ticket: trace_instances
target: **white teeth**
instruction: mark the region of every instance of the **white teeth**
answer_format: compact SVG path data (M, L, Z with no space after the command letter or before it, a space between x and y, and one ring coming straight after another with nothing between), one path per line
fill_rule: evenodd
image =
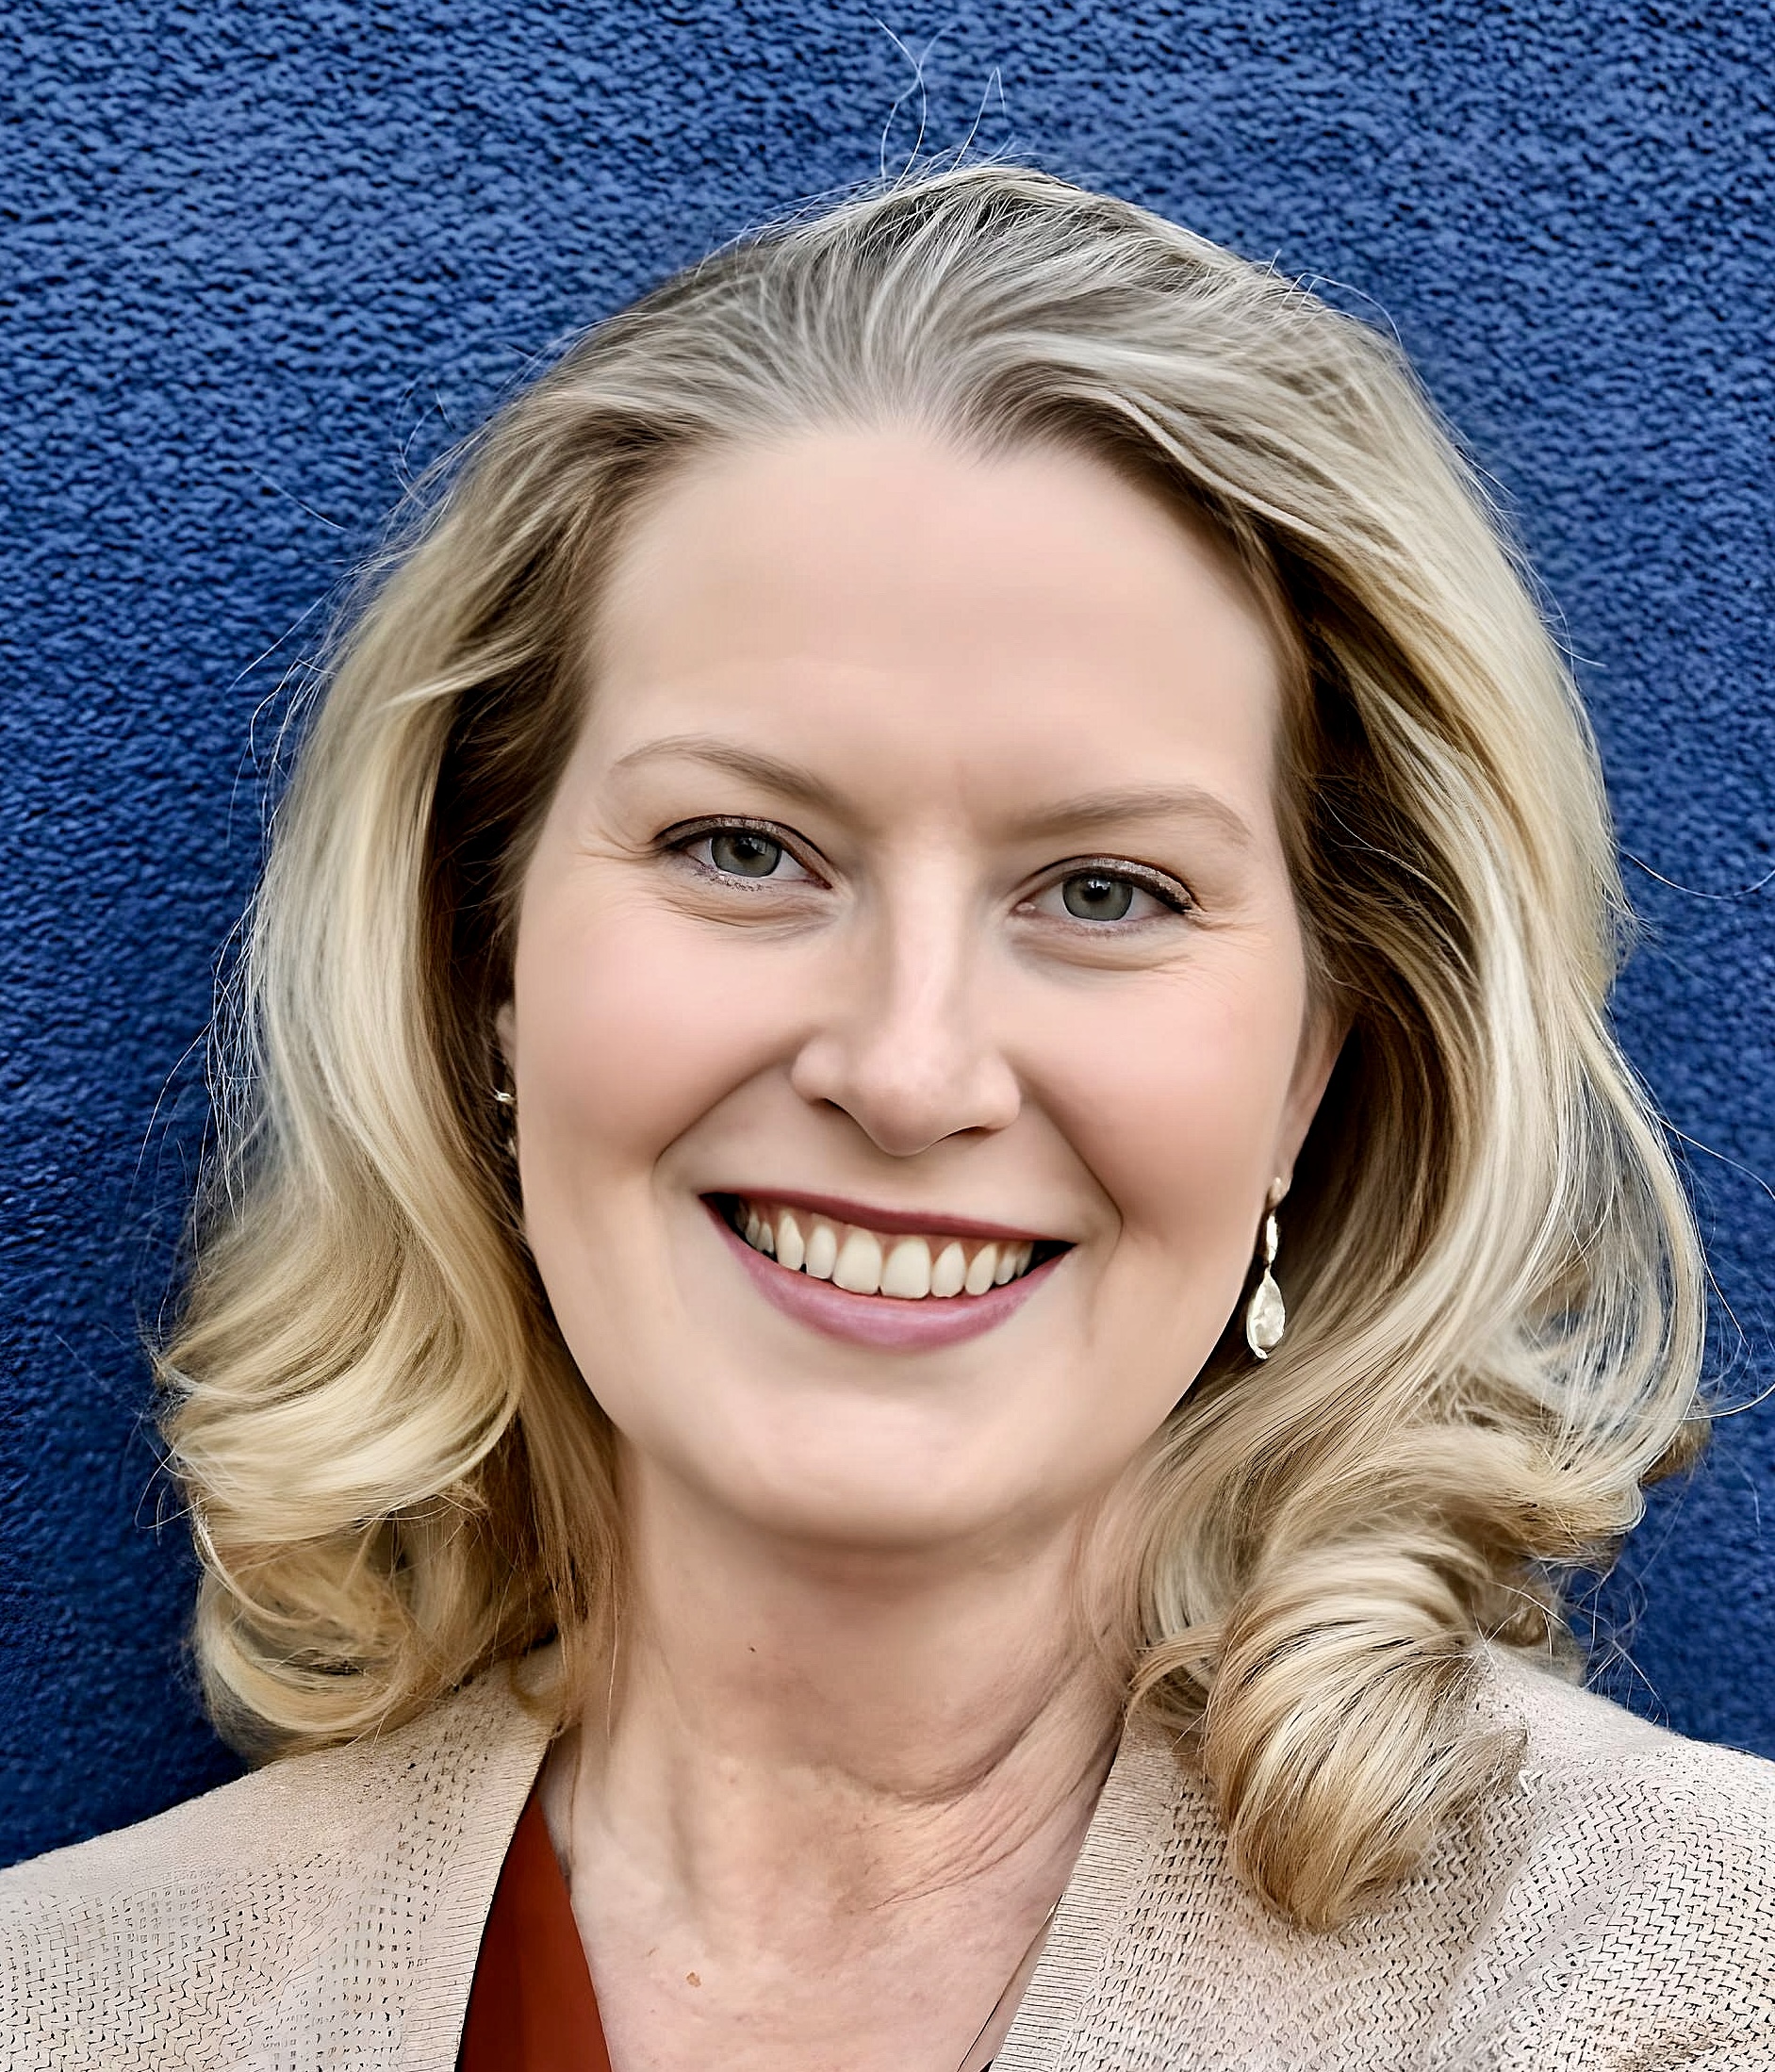
M780 1212L776 1222L776 1257L781 1264L791 1271L799 1271L806 1258L806 1245L798 1224L794 1212L786 1209Z
M884 1295L905 1299L921 1299L931 1291L932 1270L929 1245L924 1238L900 1237L894 1244L881 1270L880 1290Z
M829 1280L832 1277L838 1252L836 1233L830 1224L822 1220L815 1220L806 1242L805 1271L813 1277Z
M835 1225L821 1216L741 1199L735 1223L750 1246L791 1271L801 1271L855 1293L912 1300L982 1294L1028 1272L1034 1251L1031 1242L994 1241L969 1247L971 1241L933 1239L912 1234L884 1237L859 1225Z
M847 1231L833 1269L833 1284L853 1293L873 1294L879 1291L882 1266L882 1249L880 1242L873 1232L852 1225Z

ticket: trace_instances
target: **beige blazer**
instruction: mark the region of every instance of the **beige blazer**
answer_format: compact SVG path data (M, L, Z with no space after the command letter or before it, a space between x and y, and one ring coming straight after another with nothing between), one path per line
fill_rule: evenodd
M1524 1781L1374 1914L1327 1938L1268 1919L1234 1877L1202 1785L1162 1735L1138 1726L1126 1735L1051 1934L994 2072L1775 2072L1775 1764L1675 1738L1528 1667L1495 1663L1485 1703L1528 1732ZM544 1752L545 1736L501 1669L380 1740L281 1762L160 1817L0 1873L0 2062L10 2071L451 2072L481 1934L503 1853Z

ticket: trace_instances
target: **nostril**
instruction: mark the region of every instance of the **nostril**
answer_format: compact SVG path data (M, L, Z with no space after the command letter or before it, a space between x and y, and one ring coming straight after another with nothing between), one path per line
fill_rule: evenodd
M920 1043L905 1039L906 1017L892 1028L879 1023L854 1044L829 1030L809 1041L791 1066L791 1085L809 1105L838 1110L856 1126L876 1147L897 1159L914 1157L937 1143L961 1137L993 1136L1014 1123L1021 1108L1021 1085L1006 1059L990 1044Z

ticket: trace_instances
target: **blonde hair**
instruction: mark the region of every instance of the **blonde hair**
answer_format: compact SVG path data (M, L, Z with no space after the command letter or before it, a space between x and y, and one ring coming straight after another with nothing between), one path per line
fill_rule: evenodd
M577 665L601 567L636 499L696 451L829 425L911 424L981 451L1061 439L1140 474L1225 543L1285 622L1298 667L1284 806L1314 969L1351 1031L1284 1212L1288 1337L1261 1368L1229 1337L1185 1393L1151 1459L1129 1584L1134 1702L1190 1733L1243 1871L1269 1901L1307 1924L1331 1925L1416 1865L1434 1837L1509 1776L1515 1753L1472 1704L1482 1640L1548 1653L1561 1642L1560 1566L1598 1560L1640 1514L1642 1483L1692 1455L1701 1432L1701 1262L1680 1180L1604 1019L1625 912L1596 757L1572 685L1483 495L1389 341L1286 281L1136 207L996 164L922 176L747 240L686 271L589 335L472 439L406 539L375 566L339 639L274 834L244 954L219 1164L200 1219L182 1319L162 1356L168 1438L205 1564L196 1644L218 1722L260 1752L339 1740L413 1713L493 1660L599 1626L621 1570L610 1428L561 1344L528 1258L497 1118L492 1021L508 985L516 889L585 691Z

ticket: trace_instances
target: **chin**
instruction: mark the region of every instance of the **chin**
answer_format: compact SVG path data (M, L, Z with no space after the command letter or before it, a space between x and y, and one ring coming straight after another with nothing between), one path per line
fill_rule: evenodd
M706 1461L699 1480L704 1502L724 1511L747 1530L781 1542L840 1554L915 1554L1000 1533L1019 1515L1045 1507L1034 1490L1020 1490L1005 1478L1002 1456L991 1480L978 1461L970 1469L951 1445L944 1472L933 1473L924 1460L864 1439L835 1453L829 1430L803 1448L781 1440L767 1459Z

